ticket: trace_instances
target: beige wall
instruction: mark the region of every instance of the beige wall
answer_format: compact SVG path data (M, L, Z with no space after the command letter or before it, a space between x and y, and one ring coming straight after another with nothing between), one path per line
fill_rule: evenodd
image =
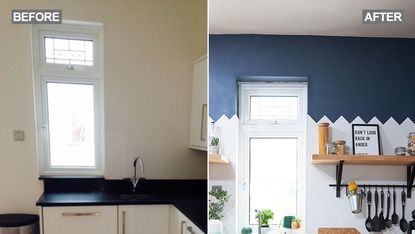
M206 178L206 154L188 149L192 69L192 62L206 53L206 29L207 19L206 0L72 0L39 0L35 1L19 0L0 0L0 189L0 213L11 212L36 212L35 202L42 191L42 183L38 181L38 171L36 149L32 73L30 25L10 25L10 9L40 9L44 8L63 9L64 19L102 22L104 26L105 80L106 174L106 178L121 178L130 176L132 159L138 155L143 157L146 169L145 177L153 179L185 179ZM12 140L12 129L25 129L26 141L16 142Z

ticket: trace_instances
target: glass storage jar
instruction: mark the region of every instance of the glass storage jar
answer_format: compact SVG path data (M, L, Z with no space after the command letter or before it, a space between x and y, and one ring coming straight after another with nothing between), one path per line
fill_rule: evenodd
M339 141L335 141L336 146L337 150L337 155L344 155L346 151L345 149L346 145L346 141L342 140L337 140Z
M409 155L411 156L415 156L415 132L411 132L410 134L409 132L408 139L408 150L407 150Z

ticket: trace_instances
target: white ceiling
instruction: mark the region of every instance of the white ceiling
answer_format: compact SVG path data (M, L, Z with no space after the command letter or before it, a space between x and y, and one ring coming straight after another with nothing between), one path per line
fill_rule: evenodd
M385 37L410 37L415 38L415 0L209 0L209 26L210 34L268 34L291 35L319 35L342 36L362 36ZM404 9L404 22L399 24L362 24L362 9Z

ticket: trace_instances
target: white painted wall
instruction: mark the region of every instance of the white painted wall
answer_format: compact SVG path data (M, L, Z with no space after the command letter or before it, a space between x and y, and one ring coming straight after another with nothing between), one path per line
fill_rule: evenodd
M39 0L35 1L17 0L0 0L0 166L0 213L13 212L37 212L35 203L42 191L42 183L37 180L38 176L36 149L31 52L30 25L10 25L11 9L40 9L45 8L62 9L65 19L102 22L104 26L105 93L106 161L106 178L117 179L130 176L130 168L133 157L140 155L144 160L146 168L145 177L153 179L195 179L206 178L206 153L188 149L192 69L192 62L206 53L207 44L206 28L207 23L206 0L125 0L121 1L111 0ZM26 134L26 142L12 142L12 129L23 129Z
M307 213L306 217L307 231L316 234L318 227L354 227L363 233L367 233L364 224L367 217L367 209L366 202L363 212L357 215L351 213L348 201L343 188L340 198L336 198L336 189L327 185L335 183L336 167L333 165L311 165L311 155L318 152L318 124L308 116L308 132L307 153L310 157L307 158L307 198L306 205ZM358 166L344 165L343 170L343 184L353 179L358 183L385 184L406 184L406 166ZM411 120L407 119L400 125L391 117L384 125L375 118L368 122L371 124L379 124L382 149L385 154L394 154L394 148L397 146L406 146L407 142L406 138L409 132L415 131L415 125ZM364 122L358 117L350 124L342 117L333 123L324 116L319 122L330 122L331 137L331 141L343 139L347 141L347 145L350 146L352 141L352 129L351 124L356 123L363 124ZM406 216L406 221L411 220L411 213L415 208L415 198L407 199ZM400 202L400 196L402 189L397 190L397 213L400 218L402 213ZM397 226L390 231L383 233L401 233ZM372 190L372 200L374 200L374 190ZM374 208L372 204L372 218L374 214Z
M307 126L306 199L306 215L304 219L307 233L317 233L318 227L354 227L363 233L367 233L364 224L367 212L366 203L362 213L357 215L351 213L348 201L343 187L341 198L337 198L335 188L328 185L335 183L336 167L332 165L311 165L312 154L318 152L318 123L308 116ZM232 193L232 199L227 206L223 221L226 234L239 233L236 227L237 215L237 207L235 201L238 195L236 182L237 174L237 159L238 119L235 115L230 119L223 115L215 124L219 130L224 154L231 159L231 165L210 165L210 185L220 185ZM351 166L345 165L343 169L343 184L353 179L362 184L367 183L406 184L406 166ZM368 123L373 124L379 124L380 128L381 143L384 154L394 154L395 146L406 146L408 133L415 131L415 124L408 118L400 125L392 118L383 124L374 118ZM358 116L351 124L341 117L333 123L325 117L318 122L330 122L331 141L346 140L350 150L352 140L352 123L364 123ZM411 220L411 213L415 208L415 198L407 199L406 220ZM397 213L401 218L400 196L402 189L397 189ZM401 233L397 225L393 229L383 233ZM374 214L374 205L372 205L372 217ZM374 196L374 190L371 195Z
M225 155L229 159L230 163L228 164L209 164L209 186L210 190L213 185L220 185L224 190L228 191L231 195L230 199L225 207L223 222L225 234L231 234L236 233L237 218L237 184L236 179L238 168L238 140L239 120L236 115L229 119L224 115L215 122L215 131L220 140L221 150L221 154Z

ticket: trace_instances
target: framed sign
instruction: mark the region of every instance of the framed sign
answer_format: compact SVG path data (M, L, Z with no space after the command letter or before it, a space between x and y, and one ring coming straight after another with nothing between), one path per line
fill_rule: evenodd
M379 125L375 124L352 124L353 155L380 155L380 144Z

